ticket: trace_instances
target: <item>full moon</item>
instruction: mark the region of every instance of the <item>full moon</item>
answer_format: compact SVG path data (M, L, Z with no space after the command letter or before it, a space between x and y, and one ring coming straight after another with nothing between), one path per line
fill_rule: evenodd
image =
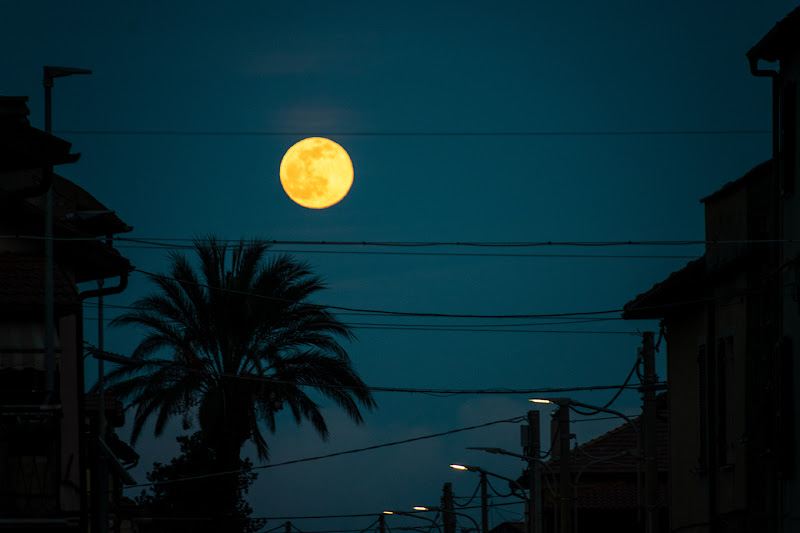
M326 138L312 137L299 141L288 149L280 164L280 178L283 189L292 200L301 206L314 209L321 209L329 207L341 201L347 194L353 182L353 165L347 152L338 144Z

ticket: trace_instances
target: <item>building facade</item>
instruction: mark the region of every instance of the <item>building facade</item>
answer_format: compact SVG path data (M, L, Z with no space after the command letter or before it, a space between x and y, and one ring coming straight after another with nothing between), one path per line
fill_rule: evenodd
M25 97L0 97L0 529L35 531L105 531L119 528L91 523L98 507L109 508L111 518L117 495L113 489L128 477L113 466L109 470L107 506L99 506L101 493L92 490L97 473L96 457L110 445L118 451L107 450L112 462L119 455L131 460L130 449L113 437L113 428L122 424L118 403L109 397L104 408L107 429L103 445L97 435L98 403L85 395L82 303L98 292L79 292L78 283L101 279L120 278L121 284L109 279L109 294L123 289L132 265L109 244L95 238L130 230L120 219L83 189L64 178L47 171L54 166L74 162L79 155L70 153L70 144L30 126ZM48 265L44 246L45 194L49 188L53 196L53 241L52 270ZM45 271L52 271L52 303L45 299ZM46 305L52 305L54 322L49 333L45 318ZM47 357L46 338L52 334L52 357Z
M800 366L797 361L800 348L800 311L798 285L800 276L800 200L797 182L797 81L800 69L800 8L781 21L747 54L753 75L771 79L773 104L772 158L702 200L705 207L705 254L625 305L625 318L662 318L666 333L670 420L669 443L670 529L676 532L779 532L800 531L800 494L797 481L797 416L800 412Z

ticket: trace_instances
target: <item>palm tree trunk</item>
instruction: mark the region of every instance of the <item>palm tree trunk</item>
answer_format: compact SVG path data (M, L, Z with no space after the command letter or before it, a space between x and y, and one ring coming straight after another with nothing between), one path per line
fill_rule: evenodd
M247 417L243 409L247 409L247 405L242 405L233 388L229 387L223 392L225 406L222 410L220 419L213 431L211 445L215 453L216 471L232 473L220 476L216 492L218 496L218 505L216 514L219 522L219 531L223 533L240 533L247 526L246 521L239 511L239 502L241 498L240 477L239 471L243 465L240 456L241 450L250 433L246 430Z

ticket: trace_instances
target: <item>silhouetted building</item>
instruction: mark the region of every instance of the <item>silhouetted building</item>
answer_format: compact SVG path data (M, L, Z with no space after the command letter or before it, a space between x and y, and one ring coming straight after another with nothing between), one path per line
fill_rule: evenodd
M628 422L623 424L590 441L575 447L570 451L569 466L572 491L573 527L574 531L585 531L617 533L640 533L644 531L644 509L643 504L644 470L638 459L640 442L634 429ZM557 424L552 426L551 433L556 439L550 448L552 456L541 468L542 482L542 523L544 532L559 531L559 479L562 463L559 453ZM657 403L656 441L658 480L658 515L662 530L666 531L668 512L667 484L668 446L668 416L666 394L660 394ZM641 429L641 416L631 419L639 432ZM519 484L528 485L527 473L518 480Z
M492 529L488 533L528 533L528 525L524 522L503 522Z
M625 305L625 318L663 318L667 343L667 372L670 389L670 530L692 532L779 532L800 531L800 490L796 478L796 425L800 396L797 358L800 347L800 308L798 304L800 244L800 199L797 195L797 79L800 74L800 9L793 11L748 52L752 74L773 79L773 157L701 201L705 204L706 253ZM779 70L764 69L761 61L779 62Z
M47 361L45 346L45 308L44 195L48 187L43 168L76 161L79 154L70 154L71 144L30 126L25 97L0 97L0 529L35 531L88 531L92 507L96 509L101 493L93 492L96 459L101 448L97 433L98 401L84 395L82 301L89 295L79 292L77 283L105 278L126 277L132 265L108 243L95 239L130 229L115 215L83 189L60 176L53 174L54 216L53 316L54 360ZM109 397L105 403L108 422L105 441L111 461L109 473L109 516L113 519L120 483L132 481L122 465L134 462L134 452L115 437L113 428L122 425L120 404ZM109 530L119 530L119 519Z

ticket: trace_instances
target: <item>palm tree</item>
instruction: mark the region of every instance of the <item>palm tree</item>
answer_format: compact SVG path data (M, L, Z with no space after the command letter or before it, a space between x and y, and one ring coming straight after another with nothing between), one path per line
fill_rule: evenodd
M308 393L312 390L336 403L355 423L364 423L360 408L372 409L376 405L368 388L355 371L340 341L355 339L348 326L337 320L325 307L309 303L309 298L325 286L319 277L313 275L308 265L283 254L266 261L266 244L241 242L230 248L211 237L195 241L199 271L181 254L172 252L170 275L148 275L158 290L135 302L133 310L116 318L111 325L135 325L145 328L145 335L132 354L130 364L120 366L106 377L109 390L130 401L135 409L131 439L134 443L148 420L155 418L155 435L160 436L169 420L180 415L186 430L197 422L215 453L217 467L222 471L237 469L243 444L253 441L260 459L267 460L269 451L262 424L274 433L276 412L287 408L298 424L308 420L324 440L330 435L319 405Z

